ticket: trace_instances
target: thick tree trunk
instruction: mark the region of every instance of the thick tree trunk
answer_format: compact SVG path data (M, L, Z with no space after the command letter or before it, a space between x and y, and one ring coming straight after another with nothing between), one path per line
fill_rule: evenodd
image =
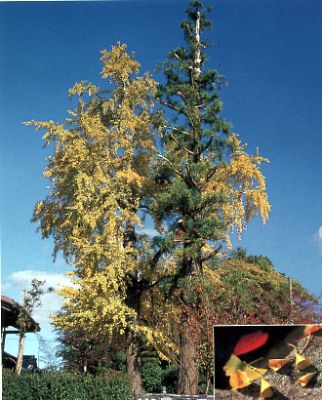
M198 387L199 373L197 360L198 350L198 344L197 340L195 336L195 330L187 322L188 316L184 311L182 319L182 331L180 335L180 362L178 383L177 390L177 394L193 395L198 394Z
M17 375L20 375L21 373L23 363L23 359L25 343L25 333L20 333L19 337L19 341L18 354L17 359L16 370L15 370Z
M130 380L132 388L135 394L142 393L142 383L140 369L141 360L139 354L139 342L138 337L136 333L131 331L128 335L127 350L127 370Z

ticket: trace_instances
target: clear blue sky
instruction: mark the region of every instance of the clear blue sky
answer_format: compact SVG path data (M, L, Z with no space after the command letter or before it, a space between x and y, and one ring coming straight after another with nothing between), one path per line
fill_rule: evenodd
M264 167L272 210L268 224L263 227L260 220L252 222L239 245L246 247L249 254L263 254L271 259L278 270L301 281L305 287L318 295L322 290L322 23L322 4L320 0L212 0L213 31L206 33L213 47L209 51L209 67L215 67L226 76L230 85L221 92L224 105L223 116L232 123L243 141L248 143L252 153L258 145L262 154L270 159L271 163ZM182 43L182 36L179 27L187 2L183 0L144 1L86 2L20 2L0 3L0 53L1 181L1 250L3 293L20 300L22 287L34 276L42 277L55 284L61 280L66 265L60 257L54 265L51 256L53 246L51 240L43 241L30 221L35 203L46 196L46 182L42 175L45 164L46 151L42 147L41 135L22 125L23 121L31 119L62 121L69 106L67 91L76 81L87 80L103 85L99 75L101 68L99 51L120 41L127 43L130 50L135 50L143 71L150 71L156 79L155 66L164 59L168 51ZM43 312L58 306L57 298L44 301ZM52 341L54 337L44 321L43 333ZM36 352L34 346L26 352Z

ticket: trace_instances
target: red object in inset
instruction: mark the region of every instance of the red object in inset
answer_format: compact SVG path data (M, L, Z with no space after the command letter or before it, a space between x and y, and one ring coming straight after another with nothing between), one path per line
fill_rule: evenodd
M322 330L322 325L309 325L305 328L304 332L304 336L307 336L316 332Z
M248 353L252 351L257 349L262 346L266 343L269 337L269 334L265 332L259 331L257 331L257 332L244 335L239 339L234 348L233 354L237 355L236 356Z

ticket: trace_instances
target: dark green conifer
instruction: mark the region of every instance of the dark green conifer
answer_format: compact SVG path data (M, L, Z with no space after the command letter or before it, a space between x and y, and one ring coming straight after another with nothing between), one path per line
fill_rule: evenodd
M212 26L207 17L210 7L204 7L200 0L191 0L190 5L186 12L188 18L181 23L186 45L170 52L166 60L160 67L165 76L165 82L159 85L157 98L164 112L160 115L157 122L161 138L162 150L159 155L159 162L156 168L156 181L161 189L155 197L152 207L155 220L162 232L162 225L166 232L155 242L162 251L175 252L178 262L177 272L172 282L173 292L180 293L178 304L182 305L180 343L180 370L178 384L178 393L195 394L198 390L198 372L197 357L199 342L194 334L195 329L189 325L189 310L184 306L198 305L199 299L195 294L195 287L203 283L204 270L207 264L215 259L220 249L229 243L228 232L235 223L241 232L241 220L246 220L262 211L261 205L250 199L243 201L244 196L248 195L257 179L263 182L259 185L264 205L268 214L269 206L266 196L264 179L257 168L261 158L255 159L245 153L230 125L221 115L222 104L219 98L219 90L224 82L223 76L213 69L206 69L207 58L205 53L209 45L202 37L204 30ZM245 155L244 159L240 158L238 168L232 168L232 160ZM232 196L232 189L238 188Z

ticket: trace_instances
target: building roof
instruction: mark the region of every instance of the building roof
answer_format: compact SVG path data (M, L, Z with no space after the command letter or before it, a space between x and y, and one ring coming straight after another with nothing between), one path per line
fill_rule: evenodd
M17 322L20 310L22 309L21 305L14 300L6 296L1 295L1 326L6 327L10 326L19 329L19 326ZM40 331L40 327L38 323L30 316L29 317L27 328L27 332L36 332Z

